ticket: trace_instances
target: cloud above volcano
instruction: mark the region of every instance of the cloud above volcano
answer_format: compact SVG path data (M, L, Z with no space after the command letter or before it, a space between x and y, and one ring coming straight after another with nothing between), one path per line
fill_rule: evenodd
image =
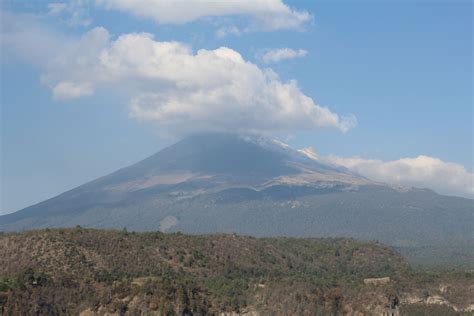
M310 130L325 127L331 127L346 132L357 124L354 115L340 116L326 107L318 105L308 96L303 93L295 80L282 81L277 74L270 69L263 69L245 59L235 50L225 47L221 47L213 50L201 49L195 52L186 44L170 41L157 41L150 33L134 33L124 34L113 40L106 29L98 27L88 32L50 61L42 77L43 82L50 87L56 99L65 100L93 95L99 89L116 89L127 92L129 96L130 115L138 120L154 122L161 130L185 133L204 131L243 131L264 132Z

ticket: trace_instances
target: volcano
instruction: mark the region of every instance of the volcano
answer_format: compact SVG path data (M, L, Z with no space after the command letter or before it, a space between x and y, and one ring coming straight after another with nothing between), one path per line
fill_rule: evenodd
M127 229L133 231L145 231L182 232L195 234L212 233L236 233L260 237L281 235L300 237L349 237L365 240L378 240L393 246L417 259L442 260L455 260L468 262L473 259L472 238L474 203L471 199L444 196L427 189L397 187L373 181L342 167L324 163L306 152L296 150L281 142L263 137L212 133L191 136L135 164L83 185L48 200L7 215L0 216L0 231L18 231L52 227L69 227L79 225L86 227Z

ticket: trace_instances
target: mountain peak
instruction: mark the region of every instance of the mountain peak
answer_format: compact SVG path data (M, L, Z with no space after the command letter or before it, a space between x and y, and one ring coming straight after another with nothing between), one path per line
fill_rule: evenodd
M310 150L297 150L278 140L260 136L225 133L207 133L190 136L137 163L40 203L11 214L0 216L0 231L33 229L49 227L69 227L79 225L88 227L127 228L131 230L180 231L192 233L234 232L258 236L279 235L302 236L346 236L364 239L377 239L395 246L417 246L438 245L441 232L450 232L442 237L448 245L467 243L466 239L472 227L472 201L458 198L444 197L425 190L396 190L389 186L371 181L341 168L327 164ZM457 221L451 221L452 214L456 214Z
M321 173L338 173L355 176L344 168L340 168L318 161L278 140L259 135L224 133L202 133L189 136L175 144L162 150L156 154L138 164L148 168L155 168L163 171L176 170L186 170L192 172L211 174L256 175L272 177L311 171Z

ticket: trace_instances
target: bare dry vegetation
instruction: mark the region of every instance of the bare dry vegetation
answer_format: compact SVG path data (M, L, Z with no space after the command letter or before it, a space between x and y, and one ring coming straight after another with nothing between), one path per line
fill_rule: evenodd
M79 227L72 229L60 229L33 231L19 234L0 234L0 314L9 315L89 315L110 313L120 315L217 315L224 312L249 313L260 315L313 315L369 313L380 312L390 295L396 295L408 303L401 307L423 316L428 298L441 295L447 302L436 306L456 314L452 306L459 310L467 309L473 296L472 275L466 272L430 273L413 271L401 256L382 244L361 242L345 239L310 239L276 238L261 239L232 235L187 236L182 234L144 233L85 229ZM378 285L364 284L364 278L390 277L390 283Z

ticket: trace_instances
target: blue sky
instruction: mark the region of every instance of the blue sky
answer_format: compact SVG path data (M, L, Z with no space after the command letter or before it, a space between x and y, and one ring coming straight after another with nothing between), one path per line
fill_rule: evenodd
M98 36L109 36L105 49L116 42L121 35L146 32L152 34L154 43L176 41L192 51L183 55L184 60L193 59L201 48L213 52L223 46L240 55L244 63L238 61L237 75L260 73L279 89L286 89L289 80L297 80L292 92L311 99L315 107L326 107L331 113L305 112L307 101L296 101L290 97L287 102L292 118L284 121L276 108L262 101L229 125L238 131L248 128L282 138L296 148L312 147L323 159L341 164L381 181L427 187L446 194L473 197L472 6L471 1L273 1L276 7L262 9L246 6L237 13L205 7L202 17L189 17L183 22L186 12L167 15L143 16L137 7L115 7L105 0L100 5L92 1L72 1L55 6L46 1L32 2L6 0L2 2L1 73L1 156L2 160L1 213L11 212L48 198L144 158L189 133L206 128L211 122L228 126L229 118L244 105L238 101L220 114L206 113L206 103L192 103L184 90L165 90L166 101L187 102L188 106L202 107L175 123L143 116L149 114L130 114L133 99L162 88L162 81L149 81L144 74L129 69L139 79L98 79L91 68L91 78L84 78L83 72L73 61L82 57L72 47L81 47L88 53L95 42L79 41L97 27ZM157 74L160 80L184 80L193 85L215 86L212 76L218 57L211 55L195 61L197 65L209 63L210 73L185 74L177 79ZM303 56L264 62L266 53L283 48L306 51ZM58 94L53 87L80 79L82 90ZM270 79L269 68L278 75L278 79ZM196 123L194 113L201 115L204 121ZM352 114L358 121L343 121ZM98 59L99 54L90 56L91 60ZM260 117L258 113L268 113L268 117ZM131 46L131 54L139 49ZM152 102L161 102L153 95Z

